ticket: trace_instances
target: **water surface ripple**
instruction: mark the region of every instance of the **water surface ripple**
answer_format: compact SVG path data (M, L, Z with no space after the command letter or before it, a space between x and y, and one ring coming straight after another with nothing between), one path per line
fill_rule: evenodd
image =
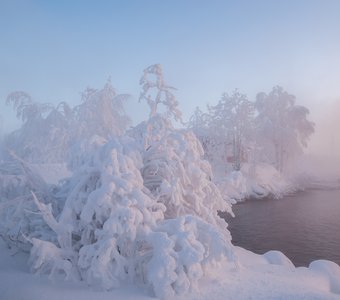
M254 200L250 200L234 205L233 210L235 214L236 218L226 217L233 240L233 244L240 246L257 253L262 254L270 250L278 250L282 252L291 259L296 266L308 266L311 261L318 259L326 259L331 260L340 265L340 190L310 190L277 200L272 199Z

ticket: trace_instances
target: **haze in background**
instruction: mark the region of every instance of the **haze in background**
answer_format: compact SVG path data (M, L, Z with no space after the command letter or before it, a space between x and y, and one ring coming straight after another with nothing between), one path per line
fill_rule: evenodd
M54 103L65 101L75 104L80 102L80 94L88 85L100 89L109 77L119 93L131 93L134 97L127 106L136 124L147 116L145 105L137 103L140 89L138 84L143 68L154 63L162 63L168 83L178 88L177 96L186 119L191 115L195 107L217 102L223 92L229 92L237 87L252 100L259 91L269 92L274 85L280 85L297 97L297 102L311 109L311 117L316 123L316 133L311 143L310 152L337 156L340 152L339 123L338 119L340 92L339 80L340 76L340 20L338 16L340 9L340 1L333 0L321 1L304 0L298 1L208 1L186 0L160 1L154 0L140 1L34 1L1 0L0 5L0 114L3 120L2 132L7 132L18 126L13 111L4 105L5 98L12 90L25 90L37 101Z
M340 178L340 104L340 100L328 103L326 102L322 103L316 113L314 113L314 120L316 124L315 132L311 139L307 152L306 161L302 163L309 165L305 169L324 178Z

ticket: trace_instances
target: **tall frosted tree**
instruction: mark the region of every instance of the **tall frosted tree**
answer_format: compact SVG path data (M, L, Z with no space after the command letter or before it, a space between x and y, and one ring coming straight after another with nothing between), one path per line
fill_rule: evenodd
M168 203L166 214L170 217L174 217L186 213L191 213L208 219L213 223L222 221L217 215L217 210L230 210L214 185L211 181L212 174L210 166L208 162L202 159L204 152L201 144L193 132L184 130L177 130L172 126L171 117L178 121L181 116L175 96L169 91L169 87L165 84L161 67L160 65L154 65L147 68L144 72L141 82L143 85L143 92L142 97L147 100L151 111L149 120L142 124L142 132L145 132L144 141L144 165L142 172L144 179L144 183L149 190L164 203ZM160 114L157 110L161 103L165 108L165 112ZM153 81L146 80L145 77L154 74ZM204 209L200 209L205 206L210 207L211 213ZM151 103L152 93L157 96ZM147 90L145 87L145 82L147 82ZM211 202L209 199L215 199Z
M100 136L105 138L109 138L113 136L122 135L125 131L127 127L131 122L130 118L126 114L124 108L124 102L128 99L129 95L125 94L117 94L109 79L102 89L97 89L87 88L82 94L81 104L74 108L75 128L77 131L75 136L82 140L91 138L94 135Z
M226 164L226 153L225 140L221 139L220 135L218 131L212 130L212 118L210 114L202 111L198 106L196 108L192 116L191 116L187 125L188 128L193 131L201 143L204 151L204 158L208 160L210 164L214 167L224 165Z
M288 93L281 87L275 86L269 94L263 93L259 93L256 98L255 106L258 113L256 121L258 130L259 137L264 145L269 141L271 147L264 147L264 151L266 151L269 157L272 154L274 159L276 168L282 173L285 163L294 156L302 152L303 148L307 146L308 140L311 135L314 131L314 123L308 120L309 111L306 107L295 104L295 96Z
M12 105L16 112L17 117L22 121L21 127L5 136L4 143L6 148L15 153L20 157L25 160L32 163L58 163L66 161L69 151L69 145L72 138L72 129L74 125L72 108L65 102L61 102L56 106L46 103L41 103L34 101L26 92L13 92L7 98L7 104Z
M247 153L247 148L253 137L254 131L254 108L253 103L248 100L246 95L240 93L237 89L231 94L224 93L217 105L209 107L210 123L210 127L213 132L218 133L219 137L223 141L225 146L232 145L233 165L233 170L240 170L242 161L245 160Z
M43 104L33 101L31 97L25 92L13 92L7 98L7 104L12 105L16 112L18 117L22 122L21 128L11 133L6 137L5 142L6 147L13 151L22 158L30 162L39 163L45 163L50 162L57 163L66 162L69 158L70 148L84 148L93 136L99 136L107 139L114 136L123 134L130 123L130 119L126 114L124 110L124 103L129 96L124 94L117 94L109 80L102 89L86 89L82 94L82 103L72 109L66 102L62 102L55 106L48 104Z

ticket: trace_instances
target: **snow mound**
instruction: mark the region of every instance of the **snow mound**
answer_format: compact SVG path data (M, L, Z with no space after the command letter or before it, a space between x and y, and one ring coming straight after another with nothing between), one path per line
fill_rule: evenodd
M340 294L340 266L335 263L331 261L323 260L317 260L313 262L309 265L309 269L316 272L323 274L326 279L329 280L330 286L330 291L336 294Z
M282 252L276 250L272 250L270 251L269 251L264 254L263 253L264 258L268 261L269 264L278 265L294 268L295 267L294 265L289 258L285 256Z

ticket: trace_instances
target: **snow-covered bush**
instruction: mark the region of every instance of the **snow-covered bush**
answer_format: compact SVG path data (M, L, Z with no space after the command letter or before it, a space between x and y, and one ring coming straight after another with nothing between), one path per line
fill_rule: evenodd
M91 285L98 285L103 288L108 289L115 287L123 281L128 280L141 283L151 287L157 296L162 298L186 291L194 286L198 279L202 277L206 268L212 263L226 257L232 258L230 237L212 223L210 219L206 221L194 215L190 216L185 212L178 218L166 218L165 213L170 206L158 201L145 186L140 171L143 161L134 140L126 137L112 139L107 143L98 148L73 177L64 186L69 192L61 215L55 218L47 205L37 202L46 222L55 233L55 243L32 239L31 261L33 270L56 274L64 272L68 278L81 278ZM56 254L52 256L45 252L52 251ZM190 202L182 204L190 206Z

